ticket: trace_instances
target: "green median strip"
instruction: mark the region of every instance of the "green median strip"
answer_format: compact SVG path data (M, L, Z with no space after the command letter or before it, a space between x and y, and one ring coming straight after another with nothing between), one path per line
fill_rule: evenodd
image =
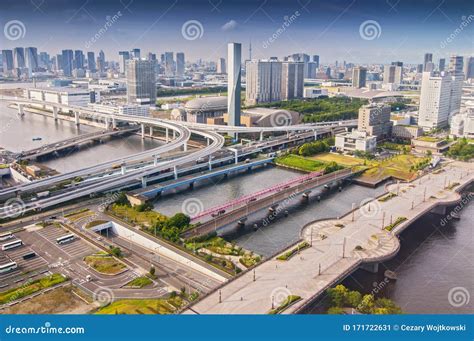
M296 302L302 299L300 298L302 297L295 295L289 295L278 307L269 311L268 314L279 314Z
M281 260L284 261L288 260L297 253L302 250L309 247L310 245L308 242L304 241L296 246L296 247L288 251L277 257L276 258L277 260Z

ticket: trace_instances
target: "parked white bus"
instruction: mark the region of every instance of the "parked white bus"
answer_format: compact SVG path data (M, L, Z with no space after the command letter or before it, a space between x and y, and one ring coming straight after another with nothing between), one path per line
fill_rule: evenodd
M7 264L0 265L0 273L4 273L15 269L18 267L16 262L11 262L9 263L5 263Z
M22 246L23 244L22 240L18 239L18 240L13 241L2 245L2 250L4 251L10 249L11 249Z
M12 239L14 237L12 233L10 232L6 232L8 233L1 234L0 237L0 241L4 241L10 239Z
M70 234L65 236L57 238L56 240L58 244L63 244L71 241L75 239L75 235L74 234Z

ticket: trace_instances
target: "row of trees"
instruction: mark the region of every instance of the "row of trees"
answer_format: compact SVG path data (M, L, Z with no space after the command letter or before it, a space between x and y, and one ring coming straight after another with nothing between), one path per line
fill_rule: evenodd
M329 151L331 146L334 145L334 138L329 138L325 139L306 143L301 146L296 150L298 155L303 156L311 156L320 153Z
M446 154L448 156L463 161L467 161L473 158L474 158L474 146L473 144L469 144L469 141L465 138L461 138L457 143L450 147Z
M331 300L332 307L328 309L328 314L339 314L343 313L343 308L346 307L354 308L361 313L366 314L401 314L402 312L401 308L395 304L392 300L385 298L375 298L373 294L367 294L363 295L359 292L350 290L343 285L337 285L336 287L328 289L327 292Z

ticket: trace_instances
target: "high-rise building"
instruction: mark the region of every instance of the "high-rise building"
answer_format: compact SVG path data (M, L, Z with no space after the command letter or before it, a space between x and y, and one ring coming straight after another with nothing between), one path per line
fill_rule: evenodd
M126 66L127 62L130 58L130 53L127 51L119 51L119 69L121 74L125 74L126 70Z
M5 73L13 69L14 68L13 57L13 51L11 50L2 50L2 60L3 72Z
M241 43L228 43L228 54L227 59L229 68L228 73L228 126L240 126L240 117L241 95Z
M450 58L450 62L448 68L449 73L452 75L459 75L463 74L463 68L464 58L461 56L456 55L452 55Z
M419 111L418 125L425 130L430 130L436 128L444 127L448 125L448 120L451 112L459 111L460 103L456 98L452 98L453 92L453 79L460 76L452 76L446 73L436 74L432 72L423 72Z
M17 48L14 48L13 52L14 68L24 68L25 66L25 61L24 48L20 47L15 47Z
M72 75L73 64L74 58L74 54L72 50L62 50L62 60L61 69L63 70L63 74L68 77L71 77Z
M139 48L134 48L133 50L132 48L131 54L131 58L140 59L141 57L141 53Z
M33 72L36 72L38 67L38 57L37 48L33 47L29 47L25 48L25 63L28 70L29 77L31 77Z
M74 68L77 69L84 69L85 59L84 54L82 50L75 50L74 53Z
M440 58L439 61L438 67L438 71L440 71L440 72L445 70L445 58Z
M424 65L422 64L418 64L416 70L417 73L423 73L423 71Z
M396 62L392 62L391 65L398 66L403 68L403 62L399 61L394 61Z
M432 70L428 70L427 67L429 63L432 63L433 54L431 53L425 53L424 58L423 68L424 72L430 71Z
M226 62L225 58L219 58L217 62L216 72L219 74L226 74Z
M402 67L400 66L395 65L391 64L393 65L386 65L384 66L383 83L386 84L401 84L402 80Z
M316 63L316 67L319 68L320 64L320 59L319 55L313 55L312 58L312 62L315 62Z
M367 105L363 106L359 109L358 120L358 131L365 132L371 136L376 136L378 141L389 137L391 133L392 123L390 120L391 108L389 105L377 104L372 103Z
M365 67L357 66L353 68L352 77L352 86L355 88L362 88L366 86L367 69Z
M184 76L185 66L185 57L184 53L180 52L176 53L176 74L178 77L182 77Z
M281 100L288 100L296 98L303 98L304 76L304 63L300 62L283 62L281 67L282 71L281 80Z
M282 92L281 88L282 80L282 62L273 60L255 60L247 62L246 68L246 105L254 105L261 103L276 101L280 101Z
M307 78L315 79L316 77L319 64L318 62L313 61L307 63Z
M165 76L171 77L174 76L174 53L172 52L165 52L164 56L164 60Z
M474 57L466 57L464 64L464 74L466 79L470 79L474 78Z
M95 56L94 52L87 52L87 69L92 72L94 72L97 70L96 65Z
M156 105L156 85L154 67L155 61L136 59L130 59L127 63L127 68L126 72L127 78L127 100L129 104L150 105Z
M105 55L103 51L104 50L100 50L97 60L97 66L98 70L102 73L105 72Z
M50 58L49 54L45 52L40 52L39 57L39 67L49 70L50 70L51 61Z

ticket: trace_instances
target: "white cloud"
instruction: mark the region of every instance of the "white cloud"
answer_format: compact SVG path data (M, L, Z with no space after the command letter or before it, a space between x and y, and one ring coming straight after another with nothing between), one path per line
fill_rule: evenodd
M237 23L235 20L230 20L221 27L222 30L224 31L228 31L232 30L236 28L238 24Z

